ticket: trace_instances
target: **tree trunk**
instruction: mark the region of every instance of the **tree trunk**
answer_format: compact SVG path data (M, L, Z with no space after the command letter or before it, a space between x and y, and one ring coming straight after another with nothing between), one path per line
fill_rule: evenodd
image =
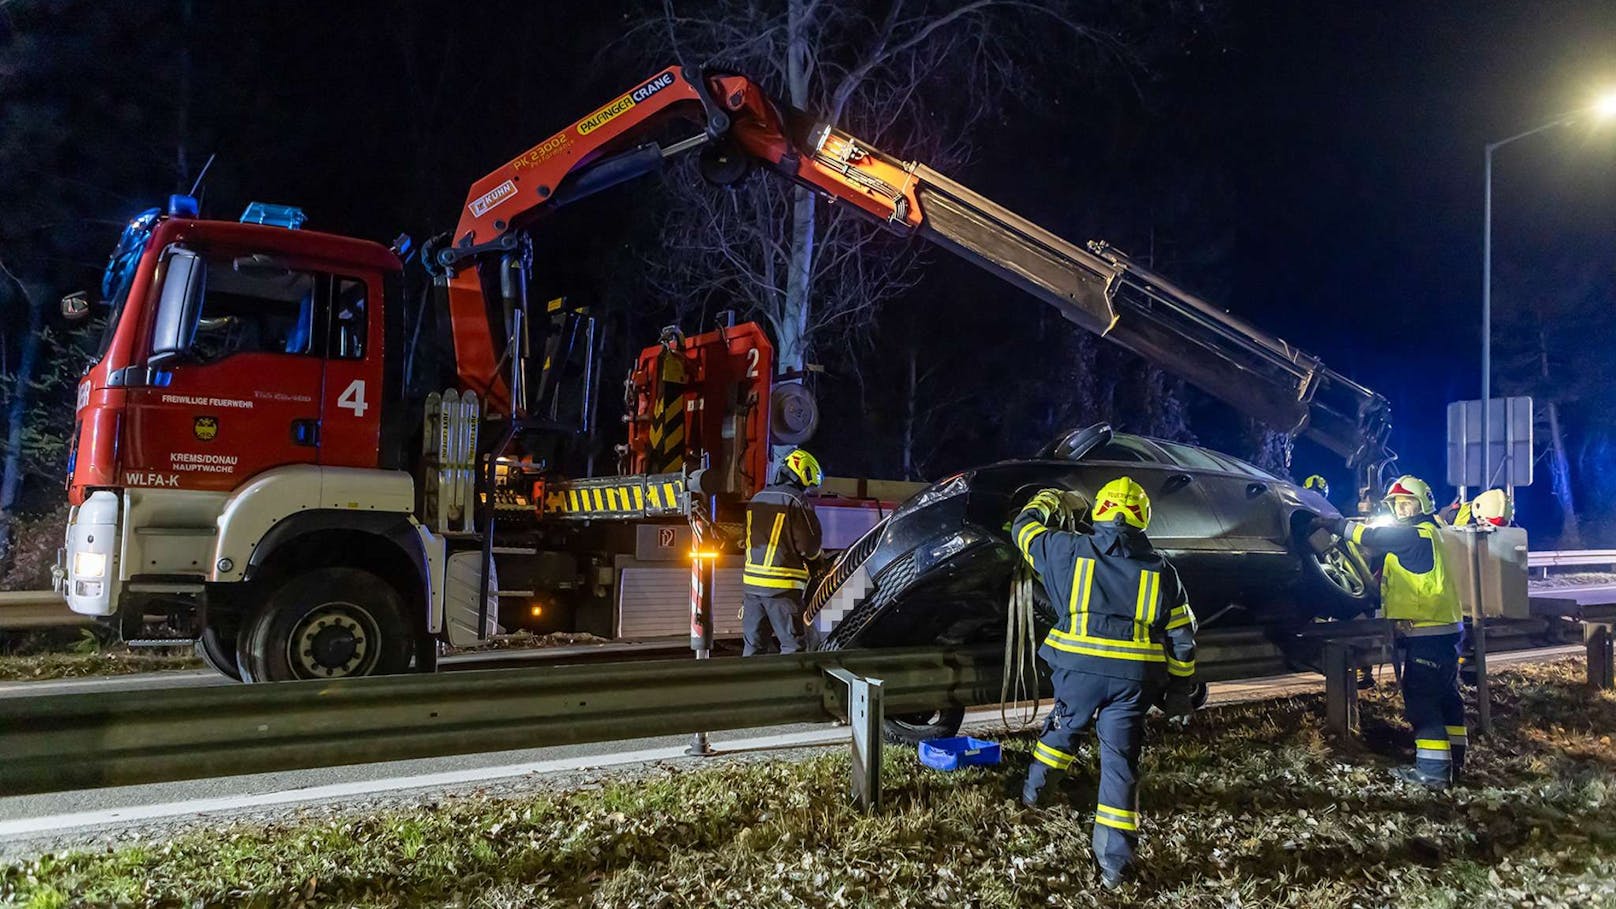
M16 371L12 376L12 392L6 414L7 426L5 452L0 474L0 564L9 564L12 544L12 531L23 478L22 447L24 427L43 325L42 291L36 288L31 291L19 285L28 314L28 329L21 339L21 350Z
M777 361L781 370L799 370L804 367L810 311L811 282L816 234L816 198L812 192L801 186L793 189L791 237L785 302L777 329L778 337ZM787 78L791 105L806 110L809 100L809 79L813 61L808 32L809 25L805 0L790 0L788 9Z

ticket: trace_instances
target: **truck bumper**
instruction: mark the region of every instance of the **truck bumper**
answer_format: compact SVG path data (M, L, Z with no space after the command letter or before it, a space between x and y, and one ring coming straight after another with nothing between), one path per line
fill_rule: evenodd
M118 586L119 518L120 499L114 492L98 491L93 493L71 515L67 529L65 550L61 552L53 575L71 610L81 615L108 616L116 611L116 590Z

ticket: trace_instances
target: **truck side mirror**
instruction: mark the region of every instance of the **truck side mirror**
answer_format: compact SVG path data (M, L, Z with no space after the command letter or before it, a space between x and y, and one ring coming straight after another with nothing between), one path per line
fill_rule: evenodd
M157 367L181 358L190 350L198 323L205 284L205 261L191 250L175 247L165 253L164 273L155 320L152 348L147 366Z
M68 294L61 298L60 305L60 313L65 320L72 322L81 321L89 315L91 306L87 293L83 291L77 291Z

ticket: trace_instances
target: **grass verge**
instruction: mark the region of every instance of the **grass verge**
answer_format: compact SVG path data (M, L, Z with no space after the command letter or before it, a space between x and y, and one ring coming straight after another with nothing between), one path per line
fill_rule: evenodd
M1470 784L1447 795L1413 790L1392 783L1385 768L1408 757L1412 742L1393 693L1382 688L1365 696L1363 741L1330 745L1322 732L1322 701L1316 696L1210 710L1184 733L1153 724L1148 737L1142 807L1146 825L1140 880L1118 894L1103 894L1092 876L1087 850L1093 795L1093 745L1053 806L1031 813L1014 800L1033 739L1011 737L1002 766L942 775L917 766L911 751L888 749L885 812L865 817L845 804L847 758L839 751L799 760L659 770L602 788L510 798L454 797L429 806L332 819L216 829L100 854L49 855L0 869L0 898L28 907L83 905L232 906L638 906L1137 905L1171 907L1616 905L1609 864L1616 851L1615 697L1583 688L1580 660L1499 672L1494 681L1496 734L1473 750Z
M99 628L66 628L0 635L0 681L30 681L115 675L168 670L203 668L203 664L190 646L133 649L109 639L109 632Z

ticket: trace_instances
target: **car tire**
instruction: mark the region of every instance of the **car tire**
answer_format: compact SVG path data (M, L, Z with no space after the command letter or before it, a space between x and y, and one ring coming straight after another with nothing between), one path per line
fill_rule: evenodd
M1356 617L1372 611L1378 603L1378 595L1372 574L1356 546L1345 539L1339 539L1324 553L1317 553L1299 533L1295 546L1303 566L1303 577L1299 594L1303 605L1310 607L1316 615L1343 620Z
M292 576L273 590L244 626L237 642L237 658L244 681L253 682L397 674L407 671L417 644L399 594L384 580L370 572L344 567L325 567Z
M951 737L957 734L962 724L965 711L964 707L947 707L932 711L911 714L889 715L883 719L883 739L889 743L916 747L922 740Z
M226 632L218 627L210 625L202 630L195 644L196 655L209 667L220 674L237 682L242 681L242 675L237 662L236 634Z

